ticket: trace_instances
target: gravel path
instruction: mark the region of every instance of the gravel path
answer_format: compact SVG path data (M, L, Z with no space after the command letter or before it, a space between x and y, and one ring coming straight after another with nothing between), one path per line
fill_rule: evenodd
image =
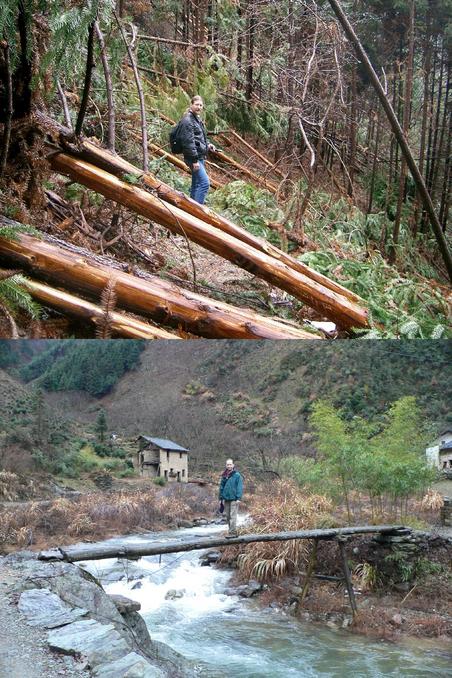
M0 559L0 678L56 678L60 676L70 678L88 678L89 671L83 668L83 664L72 657L59 655L49 650L46 642L47 630L39 627L33 627L27 624L25 619L18 609L16 603L17 595L11 592L11 586L14 582L17 575L4 566Z

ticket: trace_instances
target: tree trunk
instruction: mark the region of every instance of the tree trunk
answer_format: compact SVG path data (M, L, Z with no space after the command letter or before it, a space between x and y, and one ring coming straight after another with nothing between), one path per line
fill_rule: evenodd
M330 3L348 38L352 44L375 89L393 130L420 194L427 213L450 279L452 282L452 256L429 193L415 160L392 107L366 53L345 14L337 0L329 0Z
M158 323L176 327L207 338L261 339L318 339L318 337L298 328L257 314L250 310L237 308L182 289L155 276L149 276L145 279L134 276L96 261L92 254L77 248L65 248L25 235L19 235L17 240L0 239L0 254L5 258L41 277L68 288L95 296L98 300L101 293L113 276L116 281L115 291L118 306L151 318Z
M50 161L53 168L74 180L131 209L141 215L156 221L173 232L184 236L257 276L261 277L271 284L283 289L346 329L368 326L367 312L354 303L330 290L264 253L259 252L241 241L168 204L162 204L162 201L142 189L124 182L112 175L84 161L61 153L51 156Z
M88 140L82 140L76 145L69 145L70 138L70 131L65 129L43 115L39 114L38 120L47 128L59 133L61 144L68 154L79 157L100 168L121 178L125 174L130 174L142 180L144 184L156 192L158 197L247 244L257 250L275 258L294 270L303 274L327 288L358 304L366 305L360 297L349 290L307 266L266 241L254 236L244 229L204 206L200 205L182 193L175 190L149 173L144 174L134 166L118 156L112 154Z
M148 339L180 339L177 335L116 311L109 312L107 321L104 310L99 306L61 290L27 279L24 289L41 304L45 305L94 324L97 328L106 320L113 335L122 337Z
M40 551L39 560L65 560L70 562L120 557L131 558L168 553L174 553L205 549L234 544L246 544L260 542L286 541L297 539L313 539L332 540L339 536L362 534L388 534L411 533L410 529L395 525L378 525L374 526L364 526L280 532L261 534L247 534L227 539L223 537L213 537L193 539L189 541L159 542L157 539L146 544L122 544L86 544L61 547L48 551Z
M403 106L403 133L407 138L411 115L411 104L413 81L414 51L414 31L415 11L414 0L411 0L410 5L409 25L408 29L409 39L409 50L406 69L405 82L405 92ZM397 206L391 245L388 258L390 263L394 263L396 258L396 250L399 242L400 228L402 213L402 208L405 197L405 191L407 172L407 165L405 156L403 156L401 164L399 180Z

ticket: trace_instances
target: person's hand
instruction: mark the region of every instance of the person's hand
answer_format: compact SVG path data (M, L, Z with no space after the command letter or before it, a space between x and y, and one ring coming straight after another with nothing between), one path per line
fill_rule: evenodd
M198 162L196 162L192 164L193 171L199 171L200 167L200 163Z
M215 148L214 144L210 143L208 145L208 150L213 152L216 151L216 146Z

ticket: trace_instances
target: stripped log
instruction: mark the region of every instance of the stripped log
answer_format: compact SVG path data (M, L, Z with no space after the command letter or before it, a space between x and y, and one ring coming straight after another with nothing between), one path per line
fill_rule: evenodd
M211 338L263 339L319 339L319 337L296 327L260 315L248 309L239 309L180 288L155 276L143 279L91 260L88 252L78 248L76 252L70 250L24 234L18 234L15 240L0 239L0 255L39 276L68 288L98 297L113 275L116 281L115 290L118 306L145 316L165 325L179 327L196 335Z
M298 272L291 269L285 264L266 254L259 252L241 241L211 226L176 207L162 201L143 189L124 182L113 175L86 162L62 153L57 153L50 158L52 167L63 174L112 200L117 202L148 218L156 221L175 233L182 235L211 251L272 284L286 291L335 322L344 329L368 326L367 312L358 305Z
M274 194L277 194L278 187L274 184L263 177L261 177L242 165L232 158L220 150L211 151L212 157L216 158L236 168L243 174L252 180L252 182L264 188Z
M263 239L255 236L207 207L196 202L181 192L175 190L149 173L143 174L139 169L119 156L115 155L87 140L83 140L77 147L71 145L68 149L68 155L80 157L120 178L125 174L130 174L140 178L145 185L154 190L160 198L211 225L231 235L252 247L280 261L289 267L354 302L363 306L365 305L364 300L351 291L304 264ZM64 145L64 136L60 137Z
M284 263L288 266L335 292L360 305L365 306L364 300L356 294L292 257L265 240L257 237L206 207L199 204L181 192L177 191L154 176L150 173L144 173L129 162L87 139L79 139L76 144L71 143L73 136L72 132L40 112L35 114L42 125L50 129L57 135L62 146L66 149L68 154L76 157L80 157L120 178L125 174L129 174L141 179L144 184L155 191L159 197L170 203L244 242L258 250Z
M149 339L180 339L176 335L157 327L152 326L144 322L115 311L109 311L107 320L106 313L101 307L66 292L32 280L28 279L24 287L33 297L42 304L74 316L88 321L98 327L107 322L112 335L130 338Z
M260 542L284 541L300 539L310 539L331 540L342 535L375 534L396 534L400 531L406 532L407 528L391 525L378 525L374 526L362 526L339 528L319 529L257 534L246 534L231 538L219 536L191 539L183 542L179 540L160 542L152 536L148 543L132 544L111 544L107 543L95 544L82 544L64 547L40 552L38 558L42 560L49 560L62 559L70 562L92 560L119 557L128 557L135 558L144 556L183 552L205 549L222 546L229 546L233 544L246 544Z
M151 152L155 155L163 158L175 166L187 173L191 175L191 171L187 164L181 159L167 151L152 143L148 143L148 147ZM210 185L214 188L219 188L225 184L222 183L212 177L209 177ZM136 137L137 135L132 132L132 136Z
M262 154L254 147L250 144L234 130L231 127L225 134L230 135L243 145L250 151L259 158L276 174L282 179L284 178L283 172L277 167L267 158Z

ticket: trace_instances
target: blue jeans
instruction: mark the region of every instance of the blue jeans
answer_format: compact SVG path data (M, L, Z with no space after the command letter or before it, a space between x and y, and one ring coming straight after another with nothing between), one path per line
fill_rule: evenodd
M192 180L190 193L190 197L197 202L202 205L204 204L206 196L210 186L210 182L205 169L205 160L198 160L200 170L194 171L192 162L187 163L191 169L192 175Z

